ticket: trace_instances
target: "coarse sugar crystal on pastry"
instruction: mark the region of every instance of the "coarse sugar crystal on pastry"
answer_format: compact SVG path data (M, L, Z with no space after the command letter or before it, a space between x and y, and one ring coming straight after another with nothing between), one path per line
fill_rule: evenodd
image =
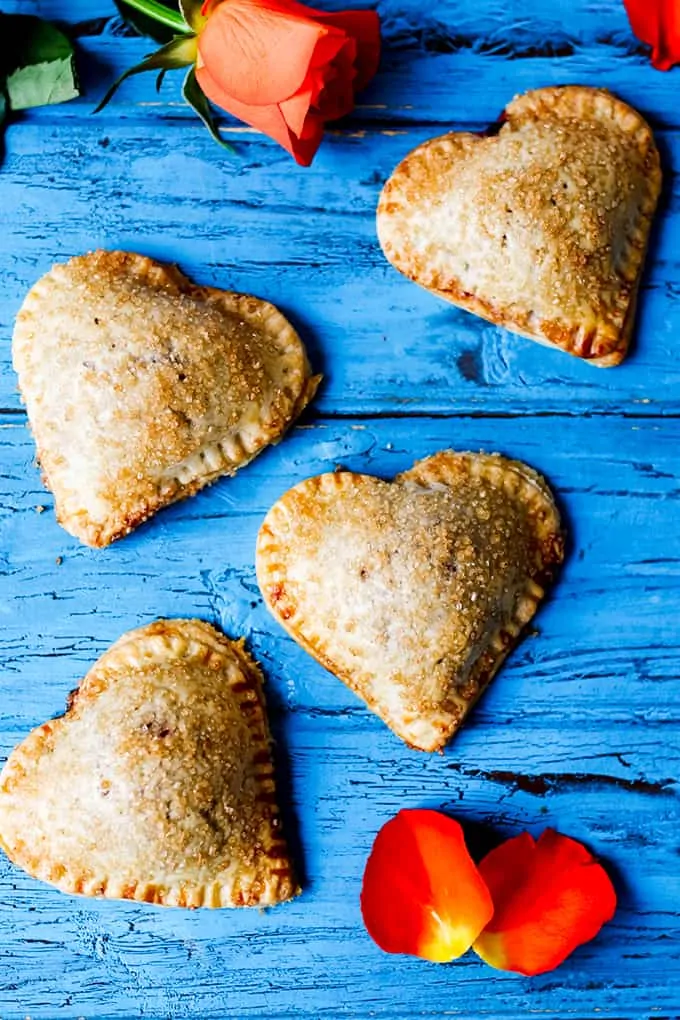
M18 315L13 336L13 357L46 485L54 492L57 517L66 529L89 545L102 546L127 533L163 506L194 493L221 476L233 474L270 443L277 442L313 396L320 377L311 374L304 346L294 329L275 307L254 297L194 285L177 270L133 253L97 251L54 266L30 291Z
M377 218L378 235L386 257L401 272L436 295L509 330L577 356L599 366L614 366L625 358L633 329L637 297L650 230L661 187L660 159L651 129L640 114L606 90L580 86L541 88L516 97L506 108L499 132L493 137L454 132L429 140L408 154L391 175L380 197Z
M259 585L270 611L304 648L359 695L404 741L421 750L438 750L451 739L533 615L563 557L563 538L558 510L546 482L527 465L495 455L443 451L421 461L391 482L347 471L312 477L286 492L269 511L258 536L256 562Z
M211 626L198 620L161 620L123 635L95 664L70 699L65 715L37 727L11 754L0 775L0 845L11 860L33 876L58 887L62 892L185 907L269 906L288 900L299 892L281 827L260 671L240 642L230 641Z

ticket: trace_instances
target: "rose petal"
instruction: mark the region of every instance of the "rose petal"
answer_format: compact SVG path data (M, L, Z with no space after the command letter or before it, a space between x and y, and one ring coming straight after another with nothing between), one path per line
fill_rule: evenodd
M353 110L355 90L367 82L377 69L380 46L379 19L375 13L362 11L320 12L294 0L224 0L203 5L209 19L199 38L196 74L198 83L208 98L222 108L269 135L290 152L301 165L309 165L321 142L325 121L341 117Z
M299 165L309 166L323 138L323 118L310 113L305 120L303 137L298 137L292 133L281 110L278 105L264 106L249 106L239 102L222 90L218 83L213 79L206 66L197 66L196 74L199 85L209 99L215 104L245 123L263 132L273 139L291 154Z
M658 70L667 70L680 61L680 3L676 0L624 0L625 5L633 31L637 37L652 47L652 63Z
M354 106L354 93L356 46L354 39L348 39L346 44L326 70L325 79L325 87L320 94L317 107L325 120L329 121L338 119L350 113Z
M438 812L429 810L402 810L379 831L366 866L361 897L363 919L369 934L382 949L391 953L407 953L435 962L447 962L459 956L469 948L492 916L493 908L489 892L466 848L461 827L456 821Z
M343 33L326 27L311 18L289 13L280 3L261 3L256 0L229 0L214 9L199 39L199 49L202 61L221 88L239 102L249 105L271 105L289 98L301 87L312 63L317 45L331 34L335 35L336 53L344 41Z
M309 112L318 94L313 85L300 91L293 97L278 104L279 109L291 133L298 138L302 135Z
M380 19L376 11L352 10L330 12L317 10L291 0L262 0L269 6L305 17L313 16L314 20L341 30L357 42L357 79L355 83L356 92L364 88L377 72L381 48Z
M606 873L582 844L548 828L536 842L527 832L509 840L488 854L478 867L489 888L494 905L493 918L472 947L490 966L533 976L555 968L578 946L594 938L604 923L612 918L616 908L616 894Z
M373 11L348 10L330 13L318 12L314 15L321 21L342 30L355 39L357 44L356 67L356 77L354 83L354 92L361 91L375 75L378 69L381 47L380 24L379 16Z

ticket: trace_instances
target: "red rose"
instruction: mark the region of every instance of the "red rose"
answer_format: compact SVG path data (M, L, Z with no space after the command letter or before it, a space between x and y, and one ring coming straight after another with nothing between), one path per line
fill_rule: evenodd
M435 810L402 810L379 831L366 865L361 895L362 916L369 935L386 952L411 954L436 963L450 962L470 948L493 967L527 975L541 974L559 966L577 947L593 938L616 911L616 893L605 871L581 843L547 828L537 841L526 832L501 844L476 865L469 854L459 822Z
M309 166L320 144L326 122L344 116L353 109L355 93L368 83L377 70L380 47L380 28L377 13L369 11L320 12L291 0L209 0L202 9L209 17L198 39L197 81L207 98L234 116L269 135L291 153L299 164Z
M680 62L680 0L623 0L635 35L652 47L652 63L658 70L668 70L675 64Z

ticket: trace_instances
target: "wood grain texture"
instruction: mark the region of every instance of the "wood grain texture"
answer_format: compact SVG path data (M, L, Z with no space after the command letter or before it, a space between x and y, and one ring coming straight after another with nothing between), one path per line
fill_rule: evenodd
M497 413L544 409L567 414L623 412L677 413L680 394L680 363L676 356L675 324L680 306L680 261L674 239L674 217L680 214L678 177L668 172L664 211L655 230L632 353L622 367L605 371L505 332L426 293L399 275L384 259L375 235L375 207L382 183L407 151L433 134L434 127L383 128L375 125L330 136L306 176L288 166L286 153L256 133L232 128L225 133L242 148L237 162L224 158L197 121L182 123L180 149L161 111L155 108L142 117L119 118L115 109L94 118L87 112L76 120L43 111L9 129L3 171L2 223L5 242L0 330L7 336L25 291L54 262L98 246L132 248L162 260L178 261L185 272L202 282L266 296L288 312L308 342L315 364L327 375L316 405L325 414L377 413L400 408L409 413ZM0 407L18 407L15 376L6 357L0 366ZM666 165L675 165L680 154L680 131L659 131Z
M150 78L132 79L96 119L89 110L113 76L148 51L148 42L125 35L107 0L4 0L3 11L36 13L75 25L87 95L77 102L21 115L8 129L0 183L0 760L37 723L63 710L66 695L99 654L125 630L160 616L198 615L246 639L265 670L289 825L306 884L301 900L268 913L172 911L67 898L25 876L0 857L0 1019L75 1018L333 1018L411 1020L420 1017L670 1018L680 1016L680 711L676 692L680 670L680 370L676 353L680 314L680 192L674 168L680 163L680 72L657 74L632 36L620 0L445 0L428 8L417 0L380 0L386 43L383 71L354 114L330 134L311 170L300 170L270 141L224 117L222 130L240 149L235 162L222 155L185 108L171 75L157 97ZM544 471L557 492L570 534L568 561L553 594L457 739L442 757L410 751L283 633L263 607L252 566L256 532L270 504L295 481L339 464L389 478L421 456L446 447L503 451ZM97 246L132 248L178 264L199 281L257 293L279 303L300 329L325 380L316 402L290 436L238 476L162 513L133 535L102 552L79 547L54 521L51 496L42 489L8 354L12 322L26 289L55 261ZM420 292L387 266L375 240L374 209L382 182L410 147L450 126L484 128L517 90L565 81L607 85L644 111L657 129L666 171L666 192L643 289L637 345L623 367L603 372L495 329ZM357 905L363 865L377 828L401 806L442 806L468 823L474 850L525 827L536 833L549 824L584 840L611 870L622 903L613 923L554 974L527 980L491 971L471 955L450 968L382 955L363 931Z

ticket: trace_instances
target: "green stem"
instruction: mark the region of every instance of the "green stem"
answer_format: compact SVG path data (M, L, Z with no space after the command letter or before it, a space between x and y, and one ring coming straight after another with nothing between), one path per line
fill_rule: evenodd
M188 34L192 34L192 29L188 26L179 12L175 12L156 0L123 0L124 3L129 6L159 23L175 30L180 33Z

